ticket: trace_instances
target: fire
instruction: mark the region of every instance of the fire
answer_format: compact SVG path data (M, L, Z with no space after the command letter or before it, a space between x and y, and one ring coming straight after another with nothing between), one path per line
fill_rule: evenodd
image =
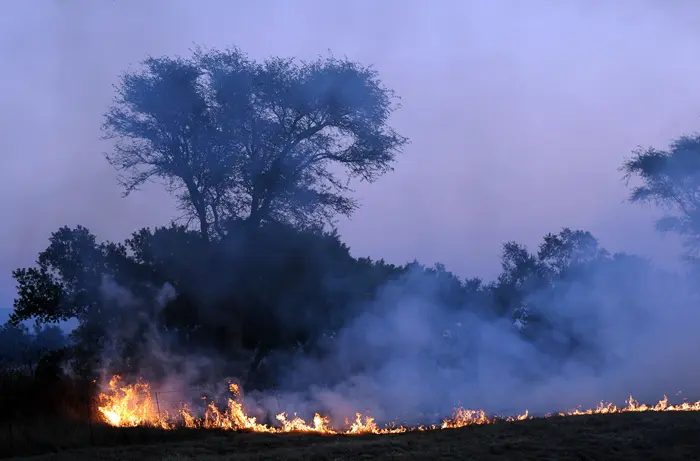
M474 425L490 424L500 421L520 421L535 418L526 411L520 415L505 418L487 415L483 410L473 410L457 408L452 416L442 421L441 425L410 427L392 425L379 427L371 416L363 416L358 412L352 422L346 420L344 428L337 428L332 426L329 418L316 414L310 423L295 415L290 420L285 412L276 415L277 425L273 426L259 423L256 418L247 414L243 407L239 385L233 384L228 387L232 395L224 408L219 408L213 401L207 404L203 417L196 416L187 405L183 405L176 417L172 417L165 411L161 411L157 396L153 397L149 383L141 381L131 385L120 385L121 377L116 375L110 381L106 392L99 395L98 410L107 424L120 427L150 426L169 430L177 427L231 430L243 430L270 433L283 433L298 432L328 434L393 434L411 431L420 431L459 428ZM693 403L685 402L677 405L669 404L667 396L654 405L640 404L630 396L626 406L618 407L610 403L601 402L596 408L583 410L579 409L547 415L544 417L623 413L630 412L689 411L700 411L700 401Z
M149 426L167 429L174 427L169 421L167 412L161 413L152 399L149 384L141 382L133 385L119 386L120 376L114 375L109 383L109 392L100 394L98 409L108 424L115 426Z
M700 401L694 402L684 402L677 405L669 404L667 395L655 405L641 404L630 396L625 407L617 407L611 403L602 402L594 409L582 410L578 409L565 413L558 413L559 416L571 416L597 414L610 414L632 412L655 412L678 411L700 411Z

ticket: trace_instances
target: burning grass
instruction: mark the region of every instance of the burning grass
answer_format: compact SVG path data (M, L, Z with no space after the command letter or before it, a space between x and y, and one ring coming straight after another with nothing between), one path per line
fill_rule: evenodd
M291 418L283 412L276 415L277 424L269 425L258 422L256 418L246 413L241 398L240 388L235 384L230 384L231 397L227 399L226 408L220 408L213 402L208 403L203 415L198 416L186 405L182 406L175 416L160 410L157 399L153 398L149 384L142 381L132 384L121 384L120 376L114 376L110 381L108 390L100 395L98 409L107 424L119 427L134 427L143 426L171 430L178 427L226 430L239 430L266 433L314 433L330 435L392 434L462 428L468 426L528 420L535 418L526 411L519 415L504 417L488 415L485 411L457 408L451 417L446 418L438 425L408 427L394 424L385 426L378 426L372 417L356 413L354 421L346 421L343 426L332 425L330 419L317 413L309 422L295 415ZM543 417L595 415L648 412L677 412L700 411L700 401L692 403L684 402L676 405L670 404L666 396L654 405L640 404L630 396L626 406L618 407L610 403L601 402L596 408L572 410L548 415Z
M25 425L15 424L0 432L0 456L51 453L51 460L111 459L172 460L269 459L386 459L391 458L436 459L460 456L489 459L700 459L700 402L672 405L665 398L654 405L639 404L632 399L623 408L604 403L593 409L570 411L542 417L533 417L527 413L509 418L499 418L478 410L457 409L453 415L437 425L424 427L378 426L370 416L357 415L355 420L336 426L319 414L310 422L281 413L272 424L263 424L245 412L238 386L231 386L232 395L221 409L209 401L201 414L183 405L178 411L169 413L160 408L156 395L146 382L126 384L114 376L105 392L98 397L97 413L103 419L89 424L81 420L46 420Z

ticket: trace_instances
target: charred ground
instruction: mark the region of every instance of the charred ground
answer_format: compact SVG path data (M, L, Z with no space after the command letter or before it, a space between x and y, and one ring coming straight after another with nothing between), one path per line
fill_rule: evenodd
M25 448L32 447L34 452L40 450L47 454L31 458L38 460L143 460L250 460L254 459L301 460L407 459L554 460L661 460L694 459L700 454L700 413L645 413L565 417L496 424L430 432L389 435L331 436L295 434L284 435L206 431L162 431L145 428L116 428L101 426L93 427L95 446L87 447L83 445L88 428L62 428L65 433L59 434L56 427L50 433L48 427L26 434ZM72 430L76 436L73 442L66 435Z

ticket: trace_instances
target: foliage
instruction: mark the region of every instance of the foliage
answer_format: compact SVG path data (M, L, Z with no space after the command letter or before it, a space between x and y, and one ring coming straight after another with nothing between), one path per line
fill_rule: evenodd
M556 234L546 234L536 253L512 241L503 246L501 276L487 285L479 279L462 280L439 263L430 268L415 262L402 266L352 256L335 232L299 228L270 222L253 229L241 221L222 238L207 240L198 232L179 225L139 230L122 243L98 242L86 228L62 228L51 236L49 248L40 254L38 268L53 276L51 285L32 285L29 269L14 271L17 282L35 296L17 296L13 321L33 319L44 321L75 316L81 324L74 332L74 366L82 362L85 376L99 368L100 355L108 346L120 360L119 368L139 370L141 360L147 360L153 334L173 344L171 352L208 351L241 364L230 373L249 377L252 385L272 385L255 379L266 356L275 351L312 350L361 313L391 280L407 279L401 296L420 297L454 310L468 310L480 315L508 317L523 336L564 360L571 355L588 349L595 363L595 318L572 317L563 306L599 302L594 296L602 290L610 296L631 296L629 287L650 274L643 260L606 252L589 232L565 229ZM45 286L60 287L59 303L37 305ZM588 291L568 300L573 285L590 287ZM577 323L588 322L590 327L584 335ZM620 289L605 281L615 276ZM172 288L171 296L163 296L163 286ZM627 274L627 280L619 280L619 273ZM633 307L639 301L628 299Z
M667 209L667 215L657 221L657 228L662 231L670 231L677 232L685 238L685 243L690 255L695 257L700 249L700 135L682 136L674 140L666 150L651 148L639 148L633 151L633 156L625 161L621 168L628 181L637 180L636 184L632 186L630 198L631 202L653 203Z
M244 219L255 225L264 222L294 223L298 225L319 224L331 221L335 214L349 215L356 207L356 201L347 194L350 190L346 179L355 178L372 181L389 170L401 148L407 141L388 126L389 117L395 108L393 93L381 84L376 71L351 61L329 58L307 62L278 58L254 62L236 48L223 51L196 51L191 58L148 58L140 70L123 75L113 107L106 114L104 128L106 136L116 140L115 149L107 158L122 174L121 179L127 194L153 178L163 179L176 195L183 210L198 220L201 233L208 237L212 228L221 235L228 219ZM339 170L345 171L346 180L337 175Z
M0 368L5 372L26 370L32 373L40 360L52 352L61 350L68 345L68 341L62 329L56 325L49 326L35 325L32 332L23 324L16 325L9 322L0 327Z

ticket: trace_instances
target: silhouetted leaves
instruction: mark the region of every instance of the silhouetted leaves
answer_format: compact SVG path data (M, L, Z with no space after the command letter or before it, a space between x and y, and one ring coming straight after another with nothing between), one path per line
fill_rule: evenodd
M653 148L639 148L633 152L633 156L625 161L621 168L629 185L632 180L637 180L631 187L630 201L635 202L647 202L656 204L667 210L668 214L657 222L658 230L676 232L684 237L690 256L695 256L700 244L700 135L680 136L670 144L666 151Z
M113 107L106 114L104 127L106 136L116 140L115 150L107 157L120 172L125 191L129 193L153 178L164 180L189 215L197 219L203 235L208 238L212 229L222 236L224 225L230 219L244 219L255 226L263 222L291 223L302 226L326 223L336 214L349 215L356 207L356 201L349 196L348 179L356 177L370 182L390 170L396 155L407 141L388 126L388 119L395 107L393 93L382 85L375 70L350 61L329 58L308 62L277 58L255 63L235 48L222 51L197 51L188 59L163 57L144 60L141 70L123 75ZM343 170L346 177L337 176Z

